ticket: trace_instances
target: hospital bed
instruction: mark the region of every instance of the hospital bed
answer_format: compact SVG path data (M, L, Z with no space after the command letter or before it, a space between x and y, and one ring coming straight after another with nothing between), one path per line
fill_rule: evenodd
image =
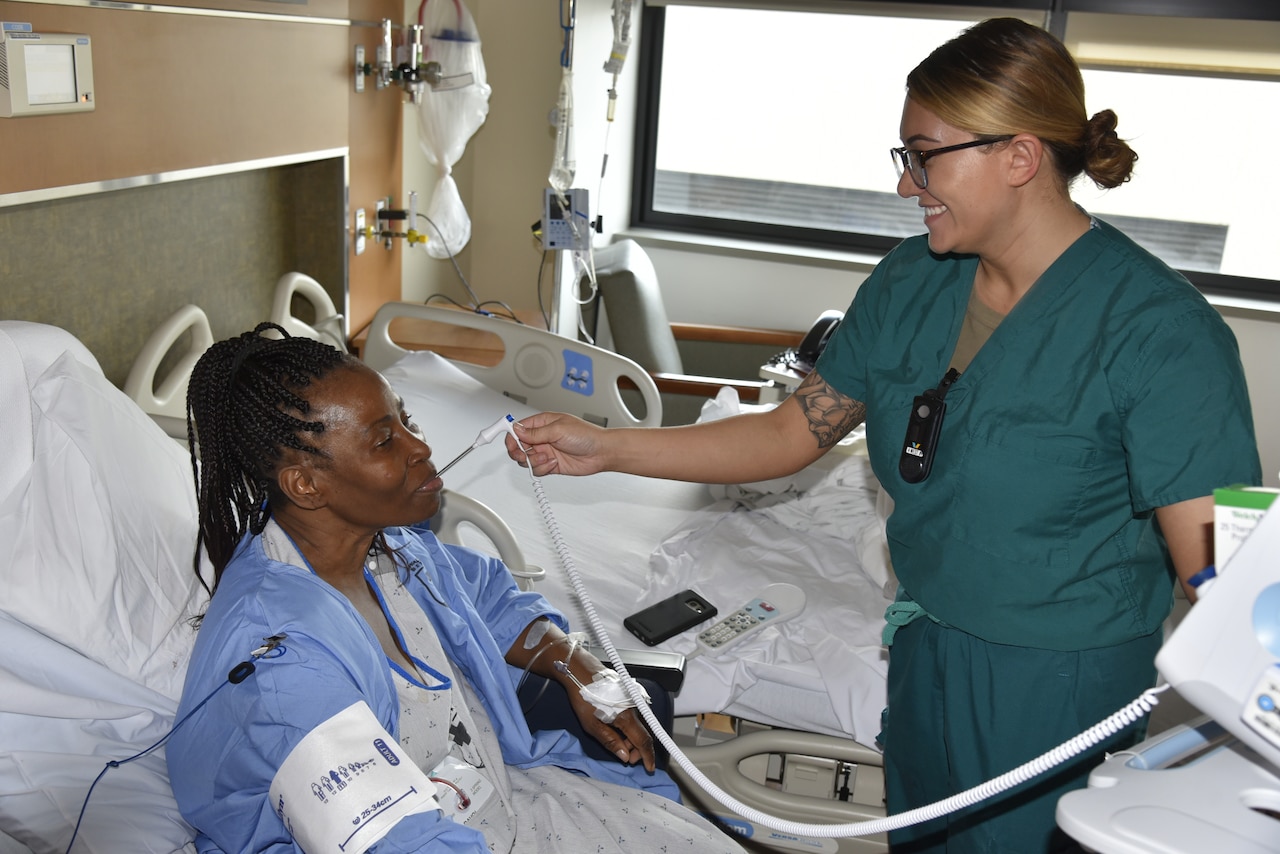
M756 635L723 654L692 656L675 705L681 738L700 767L740 799L767 812L822 821L848 821L883 815L881 758L875 748L888 661L880 639L884 611L896 591L883 532L885 502L858 435L797 476L771 482L719 488L605 472L588 478L548 477L541 482L572 559L609 634L618 647L645 648L621 626L624 616L685 588L694 588L727 615L770 582L789 581L807 591L807 606L799 617ZM368 333L363 358L390 380L423 430L440 465L471 445L479 432L507 413L518 419L541 409L579 411L547 402L546 384L519 387L517 371L452 361L428 351L411 351L395 344L389 331L401 316L478 328L502 340L503 362L550 339L604 362L614 354L498 319L397 302L381 307ZM446 489L474 498L496 512L515 533L526 562L547 570L535 588L568 614L576 627L586 624L535 501L529 472L512 464L501 447L474 451L445 475ZM742 409L730 389L704 407L704 418L732 416ZM850 790L850 801L807 796L824 784L802 782L811 773ZM734 720L731 734L695 726L695 715L715 712ZM655 648L690 655L696 650L695 631L687 632ZM841 851L884 851L882 839L839 841ZM651 381L639 367L608 370L639 385ZM768 756L789 756L794 778L786 782L783 761ZM660 402L647 408L653 424L661 422Z
M86 788L108 759L121 759L148 746L170 726L192 635L187 619L203 608L203 591L192 578L188 551L194 511L187 454L98 372L91 355L66 335L42 326L38 334L4 332L6 382L32 402L27 414L5 414L32 423L31 454L6 470L2 534L18 545L3 582L32 613L5 606L0 631L5 636L0 731L19 740L0 748L0 831L38 851L63 851ZM892 592L874 480L856 447L788 481L723 489L610 474L581 479L548 478L543 485L575 561L612 637L619 646L639 647L621 629L621 617L684 586L693 586L727 612L768 581L786 579L809 591L809 606L801 617L751 638L728 655L693 657L676 703L683 727L701 713L720 712L736 722L737 739L698 725L683 734L698 765L749 804L793 818L843 822L882 814L875 741L886 664L879 642L882 610ZM481 547L498 532L498 552L581 627L583 623L532 498L529 476L496 447L472 454L447 475L446 507L479 502L506 525L457 524L447 535ZM442 463L472 443L479 431L504 414L520 417L545 406L545 381L496 391L464 367L430 353L389 351L394 361L378 365L404 398ZM159 752L110 771L96 789L86 822L95 822L75 850L112 850L110 839L130 839L130 850L183 851L190 833L173 807ZM832 799L786 783L781 754L806 771L844 762L851 802ZM480 318L517 353L529 345L531 331L495 318ZM802 850L883 851L879 840L844 840ZM18 500L42 477L61 502ZM662 645L676 652L692 652L690 632ZM604 352L570 341L570 348L604 364ZM722 814L690 788L689 800ZM67 563L77 566L77 583L67 584ZM161 520L157 530L135 524L141 519ZM56 457L61 469L35 471ZM34 334L39 359L25 352ZM794 849L782 839L769 851ZM55 441L58 455L41 453Z

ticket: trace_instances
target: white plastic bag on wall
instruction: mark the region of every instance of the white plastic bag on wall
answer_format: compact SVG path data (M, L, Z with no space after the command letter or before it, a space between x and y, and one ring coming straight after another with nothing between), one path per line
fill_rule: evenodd
M419 229L429 236L425 248L430 256L441 260L459 252L470 239L471 222L451 173L453 166L463 154L467 142L486 119L491 88L487 85L479 35L470 12L460 0L423 0L418 16L425 33L424 61L440 63L442 80L436 87L426 86L418 109L420 144L428 160L438 171L438 181L424 212L434 225Z

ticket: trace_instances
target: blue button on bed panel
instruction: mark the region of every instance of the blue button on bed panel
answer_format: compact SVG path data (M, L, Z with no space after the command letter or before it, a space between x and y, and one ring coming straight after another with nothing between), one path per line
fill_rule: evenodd
M565 373L561 383L562 388L590 397L594 394L594 378L593 363L590 356L566 348L563 352L565 367Z

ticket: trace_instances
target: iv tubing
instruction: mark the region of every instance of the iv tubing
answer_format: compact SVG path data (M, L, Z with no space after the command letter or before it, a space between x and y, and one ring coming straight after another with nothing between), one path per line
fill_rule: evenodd
M1157 695L1168 688L1167 684L1148 690L1126 706L1091 728L1036 758L1000 776L943 800L886 818L841 824L813 824L780 819L742 803L721 789L688 759L657 720L619 656L583 586L582 580L562 535L540 481L533 473L531 464L529 468L533 491L553 543L593 633L603 647L645 722L653 733L691 779L717 801L741 817L784 834L822 838L862 836L894 830L931 820L971 806L1023 783L1083 752L1132 724L1158 704ZM528 452L517 437L516 442L523 451Z

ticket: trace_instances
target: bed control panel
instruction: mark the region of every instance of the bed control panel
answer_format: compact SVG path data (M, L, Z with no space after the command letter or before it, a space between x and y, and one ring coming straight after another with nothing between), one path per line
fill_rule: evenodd
M564 375L561 382L561 387L567 390L590 397L594 394L593 366L591 358L585 354L568 349L564 349L563 353L564 365Z
M776 583L769 585L755 598L697 635L697 641L700 652L719 653L768 626L780 624L802 612L806 603L805 593L798 587L788 583Z

